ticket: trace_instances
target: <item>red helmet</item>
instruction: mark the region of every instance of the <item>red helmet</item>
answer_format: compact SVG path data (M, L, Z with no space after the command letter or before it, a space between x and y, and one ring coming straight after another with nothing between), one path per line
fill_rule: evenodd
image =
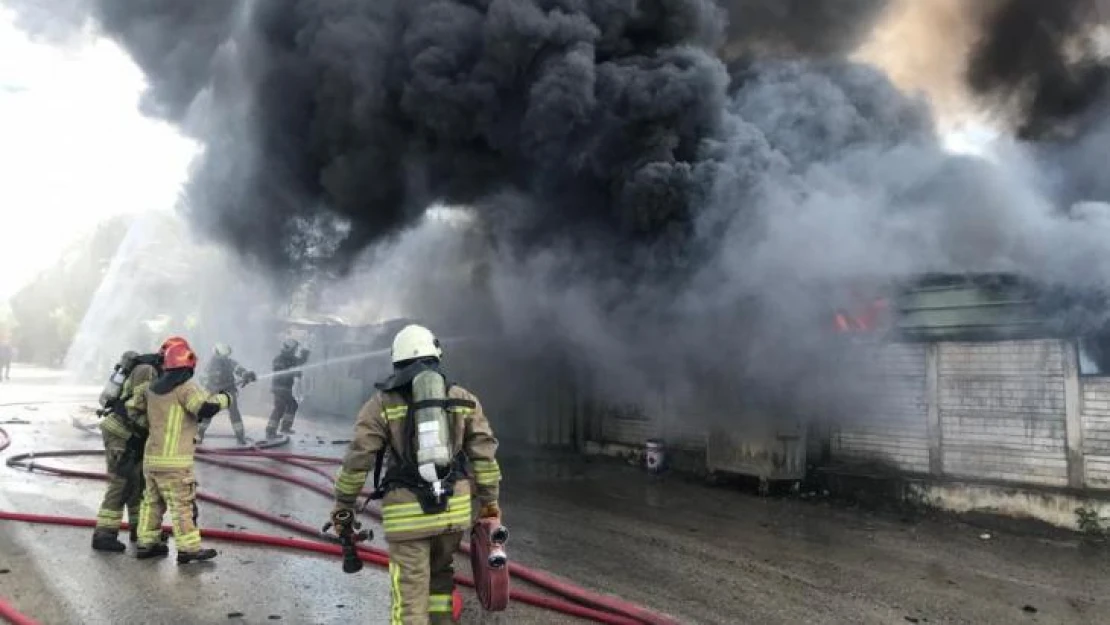
M165 356L168 348L175 344L181 344L189 347L187 340L179 336L173 336L166 338L161 345L158 353Z
M178 369L193 369L196 367L197 359L196 355L186 342L182 341L169 344L163 355L163 369L167 371Z

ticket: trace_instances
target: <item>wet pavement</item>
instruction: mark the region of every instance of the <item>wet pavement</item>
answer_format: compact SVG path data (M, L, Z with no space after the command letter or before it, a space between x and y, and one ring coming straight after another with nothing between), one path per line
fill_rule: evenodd
M995 531L984 541L981 529L946 518L909 519L788 498L765 498L670 477L655 477L621 464L505 449L503 509L512 533L510 555L520 562L667 613L684 623L756 624L923 623L1110 623L1110 550L1067 538L1048 539ZM90 530L0 522L0 594L43 623L385 623L389 595L387 574L370 564L359 574L343 575L338 558L217 542L220 557L213 564L178 567L172 560L136 561L129 555L102 555L89 550ZM99 389L53 385L50 373L15 368L15 381L0 383L0 404L46 400L65 403L0 407L0 423L14 439L8 455L32 449L97 449L100 438L75 428L72 422L95 424L91 401ZM0 468L0 509L93 518L99 503L102 484ZM317 526L327 519L329 500L287 484L201 465L200 488ZM349 438L349 422L299 417L291 448L304 453L339 456L346 446L331 441ZM464 623L575 623L567 617L517 604L496 616L481 613L469 592ZM201 525L291 536L248 517L202 503ZM230 426L221 414L209 432L210 445L230 444ZM261 435L263 407L248 407L247 435ZM95 459L59 460L52 463L101 470ZM30 422L3 425L13 419Z

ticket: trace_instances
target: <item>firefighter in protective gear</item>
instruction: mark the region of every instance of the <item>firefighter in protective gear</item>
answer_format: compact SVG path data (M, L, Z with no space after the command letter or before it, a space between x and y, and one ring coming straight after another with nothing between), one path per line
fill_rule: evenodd
M130 542L136 542L141 500L143 492L142 450L146 440L148 427L145 413L141 411L129 411L124 408L125 402L133 396L144 392L148 384L157 374L155 367L145 363L130 365L139 356L136 352L130 351L123 354L120 365L130 370L120 395L120 403L102 418L100 425L105 451L107 470L109 481L99 510L92 540L92 548L99 551L122 552L126 546L117 539L125 507L127 509L130 527Z
M438 341L428 329L411 324L396 334L392 349L393 373L359 411L351 443L335 480L335 510L352 510L373 466L377 482L383 456L388 458L386 475L372 497L382 497L382 523L389 549L392 594L390 622L394 625L438 624L451 622L454 595L453 558L465 532L472 524L472 494L478 497L482 517L501 517L498 503L501 472L495 456L498 443L477 397L459 385L447 384L440 365L441 350ZM434 476L426 470L427 460L445 450L446 464L436 460ZM436 377L443 381L438 387L441 399L432 398L422 391L436 386ZM431 409L431 418L420 416L421 411Z
M254 373L244 368L236 361L230 357L232 350L230 346L222 343L216 345L213 351L213 357L205 372L205 387L211 392L224 392L231 398L231 405L228 411L233 430L238 444L242 446L247 444L242 417L238 404L238 391L240 380L246 382L255 378ZM211 424L211 419L201 423L198 428L197 444L201 444L208 428Z
M277 436L277 430L280 421L282 433L290 434L295 433L292 428L296 413L299 406L293 394L293 387L296 380L302 376L301 371L288 371L304 365L308 359L309 353L308 349L300 349L298 354L299 343L294 339L287 339L283 344L281 352L274 359L272 368L274 373L272 380L272 391L274 398L274 407L269 419L266 432L267 438L273 438Z
M216 557L215 549L201 549L201 536L194 519L196 491L194 468L195 438L198 421L204 421L230 405L232 399L225 393L208 394L192 377L196 366L196 355L185 341L168 345L163 356L163 373L151 382L144 393L132 397L128 404L129 409L147 411L149 434L144 452L143 469L145 476L146 489L140 512L137 558L149 558L168 554L168 546L162 542L161 523L167 508L171 515L174 540L178 551L177 560L179 564L197 560L207 560Z

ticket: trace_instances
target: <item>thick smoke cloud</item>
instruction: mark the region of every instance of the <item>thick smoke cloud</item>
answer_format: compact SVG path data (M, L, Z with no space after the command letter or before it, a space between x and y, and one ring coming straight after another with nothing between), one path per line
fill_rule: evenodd
M855 49L869 36L872 28L892 2L891 0L724 0L721 4L727 9L729 17L726 44L722 52L725 59L755 55L796 56L807 58L841 57Z
M986 97L1006 112L1022 136L1035 139L1058 130L1060 126L1087 112L1099 99L1105 97L1110 71L1106 49L1099 50L1098 29L1105 27L1110 17L1110 3L1105 0L1061 0L1049 2L1034 0L1000 0L971 10L983 20L983 36L973 51L968 67L968 83L974 91Z
M487 245L467 248L485 267L479 284L491 293L501 328L523 347L566 351L604 380L607 393L632 399L659 388L703 412L731 413L729 403L752 401L813 413L845 400L859 371L845 372L826 334L830 310L851 294L925 271L1019 271L1042 279L1102 286L1110 271L1102 242L1110 231L1098 205L1069 215L1059 200L1097 199L1043 166L1016 143L995 162L945 152L926 101L900 92L880 70L846 60L892 3L675 0L355 0L153 1L98 0L95 21L125 46L151 77L146 110L177 122L207 145L188 186L186 211L204 231L279 272L337 261L340 270L370 262L381 274L365 284L393 284L391 267L419 267L443 255L422 253L436 236L411 234L434 201L471 205ZM968 67L969 84L983 97L1006 103L1021 128L1083 112L1088 100L1069 95L1067 108L1051 101L1053 65L1021 54L1014 66L998 50L1014 37L1031 3L1000 2L998 12L982 11L983 36ZM434 297L405 300L414 309L433 301L437 312L475 310L475 282L463 282L449 295L450 281L435 284ZM1029 34L1043 52L1063 53L1071 37ZM1104 144L1093 140L1068 152L1081 160ZM1074 32L1071 11L1051 31ZM418 272L405 271L406 285L420 291Z

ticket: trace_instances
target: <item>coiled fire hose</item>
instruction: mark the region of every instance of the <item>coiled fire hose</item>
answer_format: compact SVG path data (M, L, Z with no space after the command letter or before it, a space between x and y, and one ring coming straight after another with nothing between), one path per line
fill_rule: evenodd
M596 622L615 625L676 625L677 621L622 599L602 595L514 562L510 569L511 575L558 596L553 597L516 589L510 591L511 599L537 607ZM330 499L333 495L332 489L302 478L261 467L229 460L234 457L264 458L308 471L332 481L333 475L316 464L336 465L342 462L337 458L244 449L198 450L197 460L207 464L285 481L310 490ZM202 536L213 540L272 546L324 554L341 555L340 545L253 533L202 528ZM7 466L67 477L106 480L107 476L102 473L62 468L38 463L39 459L104 455L102 450L68 450L19 454L6 459ZM227 499L201 492L197 496L202 500L319 540L319 529L289 519L255 509ZM94 519L20 513L0 510L0 520L82 527L95 527ZM21 614L0 596L0 617L16 625L39 625L37 621ZM358 545L360 560L384 567L388 567L388 553L366 545ZM0 452L7 448L11 441L6 431L0 427ZM474 579L457 573L455 582L473 588ZM380 513L368 508L365 513L380 521ZM470 545L462 544L463 553L470 554Z

